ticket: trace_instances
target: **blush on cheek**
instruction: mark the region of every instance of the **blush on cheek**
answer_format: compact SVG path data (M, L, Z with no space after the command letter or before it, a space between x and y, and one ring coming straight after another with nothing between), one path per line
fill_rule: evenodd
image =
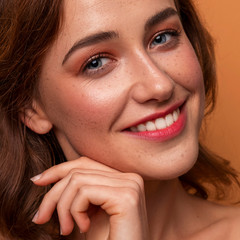
M87 119L92 122L97 122L98 126L102 124L105 126L109 125L106 123L113 121L116 115L118 115L124 105L123 102L127 99L123 92L120 88L116 88L115 84L107 84L103 81L100 83L90 83L89 85L85 86L78 90L76 94L75 99L72 103L72 107L73 111L80 111L83 119Z
M191 46L186 53L186 55L184 59L183 59L181 63L181 67L178 70L178 74L182 76L179 77L185 81L185 83L181 84L187 89L191 91L192 92L199 91L202 93L204 93L204 83L202 70L200 64L194 51Z

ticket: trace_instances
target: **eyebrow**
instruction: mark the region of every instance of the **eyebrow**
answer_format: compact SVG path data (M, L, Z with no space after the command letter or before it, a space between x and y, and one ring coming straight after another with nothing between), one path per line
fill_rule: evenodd
M92 45L108 40L112 39L117 38L119 37L118 33L117 33L113 31L108 31L110 32L99 32L89 36L85 37L82 39L76 42L71 48L65 56L63 61L62 64L63 66L72 53L78 49L86 47Z
M178 12L173 8L170 7L165 9L164 10L159 12L149 19L147 21L145 25L145 31L147 31L153 27L154 26L164 21L173 16L179 15L178 14Z
M100 32L87 36L80 40L75 43L74 44L69 51L68 51L63 60L62 65L66 64L65 63L73 53L74 52L79 49L82 48L106 41L107 40L116 39L114 38L119 38L119 34L117 32L111 31L107 31L109 32ZM164 21L170 17L176 15L178 15L177 11L173 8L169 7L159 12L153 16L149 19L147 21L144 28L146 32L147 31L155 25L160 23Z

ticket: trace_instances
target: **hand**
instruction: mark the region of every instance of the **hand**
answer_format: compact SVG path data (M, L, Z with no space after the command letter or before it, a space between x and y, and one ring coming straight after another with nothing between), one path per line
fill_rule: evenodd
M45 196L39 208L38 215L32 220L37 224L43 224L50 220L55 208L57 208L62 235L69 235L73 230L75 221L81 232L86 232L89 230L91 222L90 223L89 208L93 205L98 206L106 212L109 216L110 231L108 240L148 240L148 224L145 204L144 185L142 178L138 175L133 173L123 173L85 157L79 159L60 164L47 170L40 175L32 179L35 184L41 186L57 182Z

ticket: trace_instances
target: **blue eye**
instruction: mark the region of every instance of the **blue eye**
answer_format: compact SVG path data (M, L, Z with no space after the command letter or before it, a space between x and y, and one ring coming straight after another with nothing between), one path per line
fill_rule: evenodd
M97 57L89 61L86 66L85 69L90 70L95 70L99 69L109 62L110 60L109 58L105 57L97 56Z
M175 46L177 46L180 41L180 37L181 31L175 30L167 30L167 31L156 34L152 39L152 40L150 43L150 48L159 47L157 46L161 47L161 45L163 49L170 49Z
M171 33L164 33L157 35L153 40L151 44L151 46L161 45L166 43L171 39L172 35Z
M115 64L113 64L115 61L115 59L110 55L106 53L99 53L89 58L83 65L80 70L80 73L86 76L97 77L101 76L107 73L114 68Z
M86 68L89 69L97 69L102 67L103 65L103 63L102 58L98 57L100 58L94 59L87 64Z

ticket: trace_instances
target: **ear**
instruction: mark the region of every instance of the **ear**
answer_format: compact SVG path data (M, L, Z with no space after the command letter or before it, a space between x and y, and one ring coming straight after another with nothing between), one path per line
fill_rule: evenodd
M37 101L33 100L32 107L24 109L23 112L20 113L20 117L23 123L34 132L40 134L45 134L49 132L52 128L52 124L49 120L46 114L40 105Z

